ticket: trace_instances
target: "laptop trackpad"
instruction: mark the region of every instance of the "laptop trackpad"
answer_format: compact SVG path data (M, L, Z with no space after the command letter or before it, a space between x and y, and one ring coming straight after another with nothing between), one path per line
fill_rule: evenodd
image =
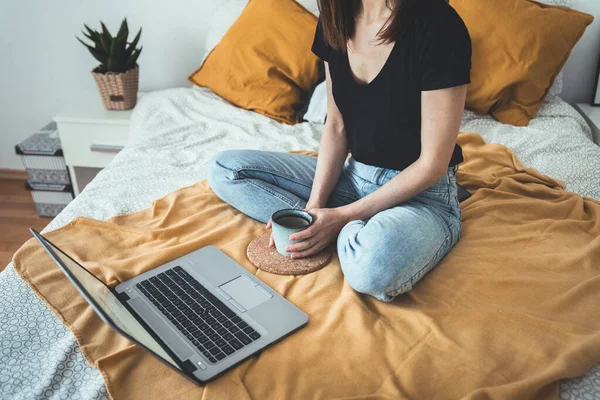
M243 307L248 310L260 304L269 299L266 295L262 293L251 283L246 279L245 279L240 276L218 287L224 291Z

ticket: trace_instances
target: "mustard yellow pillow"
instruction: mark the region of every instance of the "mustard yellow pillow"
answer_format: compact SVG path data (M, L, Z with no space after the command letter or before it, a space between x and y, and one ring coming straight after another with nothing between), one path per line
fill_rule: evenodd
M281 122L292 124L298 122L298 114L308 100L308 93L318 78L318 59L310 50L318 18L293 0L251 0L238 18L196 71L188 77L189 81L197 85L209 88L217 94L240 108L252 110Z
M466 107L480 114L488 113L501 122L518 126L526 126L539 110L546 95L575 45L593 19L591 15L563 7L547 5L530 0L449 0L451 4L462 18L469 31L472 41L472 58L471 81L468 87Z

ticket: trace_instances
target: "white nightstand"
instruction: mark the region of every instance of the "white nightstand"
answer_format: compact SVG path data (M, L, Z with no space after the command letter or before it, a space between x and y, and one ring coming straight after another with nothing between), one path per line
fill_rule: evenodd
M66 108L53 118L57 124L65 161L68 168L73 186L74 193L76 197L90 179L85 182L78 178L77 174L84 175L91 175L85 170L92 168L94 177L98 170L107 166L114 157L127 143L130 119L133 110L121 111L109 111L104 108L99 93L93 92ZM142 95L138 93L138 99Z
M584 118L591 128L593 137L596 144L600 145L600 107L591 106L588 104L579 103L574 106L580 113Z

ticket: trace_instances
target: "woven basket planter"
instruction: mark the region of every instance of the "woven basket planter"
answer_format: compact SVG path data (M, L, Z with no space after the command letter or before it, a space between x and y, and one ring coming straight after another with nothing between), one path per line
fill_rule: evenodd
M137 64L134 68L122 73L102 73L98 72L100 67L96 67L92 72L94 78L99 89L104 105L107 110L125 110L132 109L135 105L137 101L137 96L139 80L139 67Z

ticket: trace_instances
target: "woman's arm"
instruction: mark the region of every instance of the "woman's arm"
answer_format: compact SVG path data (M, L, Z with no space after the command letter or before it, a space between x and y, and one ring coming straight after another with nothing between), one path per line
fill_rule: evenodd
M321 140L314 179L310 197L307 204L306 208L320 208L324 207L340 176L343 165L348 153L347 137L345 133L343 119L340 112L335 103L332 93L331 80L328 63L325 62L326 81L327 93L327 118Z
M349 220L364 219L369 218L381 211L392 207L408 200L440 180L447 171L457 138L464 110L467 89L467 85L422 92L421 153L419 159L402 171L398 175L374 192L351 204L341 207Z
M327 117L324 130L321 138L314 180L310 196L305 209L321 208L325 207L328 199L340 176L343 165L348 153L348 148L343 119L339 110L332 96L331 81L329 70L328 62L325 62L327 97ZM274 239L272 234L268 245L274 246ZM270 229L272 224L270 219L266 225L266 229Z
M349 221L369 218L379 212L397 205L406 201L423 191L441 179L447 171L459 131L465 104L467 85L422 92L421 154L418 160L403 170L395 177L374 192L350 204L333 209L321 208L308 209L309 213L315 217L315 223L305 230L291 235L291 240L301 240L301 242L288 246L287 251L292 252L292 258L300 258L315 254L334 240L343 226Z

